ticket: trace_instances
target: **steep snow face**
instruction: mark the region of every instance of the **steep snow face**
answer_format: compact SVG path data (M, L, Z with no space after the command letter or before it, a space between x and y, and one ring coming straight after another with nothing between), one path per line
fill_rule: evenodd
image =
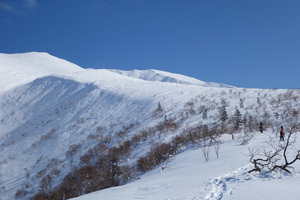
M51 76L40 78L26 85L0 95L0 136L1 140L0 165L0 182L5 186L5 190L0 189L1 199L13 199L17 189L23 184L25 180L34 188L39 188L39 183L43 178L38 174L51 173L51 169L46 166L60 171L59 176L55 177L54 185L60 182L71 169L69 165L62 166L70 158L66 153L71 145L76 145L80 146L80 151L73 157L75 166L79 164L80 158L86 151L99 143L100 138L111 138L112 144L116 142L113 134L123 126L136 122L141 119L147 121L151 120L151 114L145 115L148 110L153 110L152 106L152 101L122 95L106 90L99 88L93 84L83 84L72 80L59 78ZM97 136L97 140L89 139L89 135L94 137ZM59 161L53 166L52 160ZM103 132L99 132L99 127L103 127Z
M87 74L92 79L99 78L98 82L93 83L85 83L53 76L49 76L37 79L30 83L0 94L0 145L2 149L0 153L0 179L6 190L1 190L3 199L13 199L16 192L25 182L31 185L30 191L34 188L38 188L43 177L52 173L52 169L59 171L59 176L54 176L52 186L56 186L72 168L80 163L80 158L90 149L99 144L103 140L110 140L109 146L114 146L125 139L120 139L116 134L125 127L136 124L136 128L127 134L129 138L138 131L147 127L151 127L160 122L161 118L153 119L152 115L159 102L166 110L165 114L170 116L184 106L186 99L190 99L203 92L208 92L209 89L196 86L144 81L120 75L112 77L111 72L104 70L88 70L83 73L82 77L78 76L78 80L87 82ZM131 160L133 162L150 148L151 143L149 141L140 146L142 150L137 151ZM73 145L80 147L78 153L70 157L67 153ZM52 166L52 160L58 163Z
M76 72L82 71L83 69L76 65L67 61L57 58L47 53L29 52L31 53L13 54L8 54L0 53L0 92L6 91L12 88L29 82L34 80L34 79L49 75L56 74L67 75Z
M130 71L116 70L110 70L110 71L127 76L136 78L148 81L153 81L164 82L175 83L191 85L195 85L209 87L232 87L223 84L213 83L209 83L201 81L197 79L182 75L163 71L152 69L148 69L150 70L134 70Z

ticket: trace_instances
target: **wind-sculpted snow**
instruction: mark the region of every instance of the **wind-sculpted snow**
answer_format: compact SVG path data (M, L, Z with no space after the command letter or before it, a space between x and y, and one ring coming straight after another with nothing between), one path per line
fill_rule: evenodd
M70 171L70 166L66 167L61 166L69 162L66 152L71 144L80 144L81 148L80 154L74 157L74 165L78 164L79 158L89 149L96 145L97 141L88 140L87 135L97 133L97 127L104 127L108 129L101 136L103 138L110 135L116 130L120 129L127 124L133 123L141 119L152 118L144 114L148 110L152 109L154 105L146 99L140 99L128 98L110 91L104 90L93 84L85 84L66 79L51 76L38 79L22 87L17 88L12 91L2 94L0 103L1 121L1 134L0 132L2 150L0 154L1 160L1 182L5 183L5 191L2 191L1 199L13 199L17 188L25 182L27 176L31 177L32 181L26 181L35 188L39 188L40 175L47 167L53 159L60 161L56 168L62 172L55 182L57 183Z

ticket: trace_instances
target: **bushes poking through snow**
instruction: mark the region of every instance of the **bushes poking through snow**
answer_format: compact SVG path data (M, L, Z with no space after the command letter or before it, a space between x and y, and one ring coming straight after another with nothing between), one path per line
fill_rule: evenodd
M67 157L71 157L75 155L77 153L78 153L81 147L81 144L73 144L69 146L67 151L66 154Z
M249 103L242 92L224 91L221 96L212 96L215 100L209 100L210 97L202 96L197 99L192 99L183 106L178 112L177 116L168 116L170 108L162 108L160 101L156 109L150 114L157 123L155 126L137 131L135 135L131 134L135 125L124 126L115 133L116 137L113 137L105 135L106 128L94 125L96 131L86 137L89 139L99 143L87 151L85 155L81 156L79 166L66 176L61 186L52 189L52 193L47 193L50 189L45 187L45 183L51 183L51 179L45 173L41 183L41 188L45 188L44 193L39 194L42 199L59 199L63 196L69 198L105 188L122 184L138 174L152 169L159 166L165 169L169 162L172 156L177 154L190 145L197 145L202 148L204 158L207 162L212 149L214 148L217 158L219 157L219 148L218 137L222 134L227 133L231 134L233 139L236 133L242 130L245 134L242 140L246 144L252 136L251 132L257 131L259 122L263 120L265 128L272 127L270 124L272 117L277 120L288 120L292 106L287 101L296 101L299 97L293 93L279 95L280 100L274 99L270 105L266 105L268 95L260 94L257 99L258 102ZM141 156L133 166L129 166L125 165L133 150L139 147L144 143L149 143L149 141L159 139L159 142L153 144L147 154ZM79 144L74 144L69 147L66 153L67 156L72 157L82 148ZM198 119L203 121L206 126L200 124L195 126L183 128L182 126L191 117L193 123ZM285 108L274 113L267 112L271 108L282 108L283 101L285 104ZM82 117L76 121L78 125L87 123ZM165 135L169 137L175 136L166 143L163 143ZM236 105L231 105L234 101L229 102L227 97L236 99ZM115 129L119 124L110 123L110 129ZM46 134L42 140L46 140L53 136ZM51 177L60 173L54 171ZM117 143L119 146L112 146ZM244 94L248 90L243 90Z
M174 155L176 151L175 150L171 144L167 144L165 143L161 144L157 143L154 143L151 147L150 151L144 156L138 159L137 164L138 169L143 172L153 169L153 168L158 166L165 161L172 155Z
M273 171L279 169L284 171L288 173L292 173L291 169L295 170L292 166L296 161L300 160L300 147L295 147L296 139L296 132L300 132L300 113L294 110L290 113L293 117L289 119L286 130L287 132L287 136L286 140L278 143L270 139L270 141L266 142L269 145L270 149L249 149L249 153L248 155L250 158L250 163L252 163L254 168L248 172L250 173L255 172L255 171L260 172L265 169ZM291 153L293 150L293 154Z
M39 199L66 199L76 197L84 194L103 189L110 187L117 186L122 182L125 182L132 177L131 176L130 168L125 165L120 167L119 161L120 163L118 148L111 148L107 153L99 156L94 164L88 165L75 169L66 176L58 187L52 190L48 187L51 186L51 177L49 176L44 177L41 182L40 185L42 192L38 194L31 198L32 200Z

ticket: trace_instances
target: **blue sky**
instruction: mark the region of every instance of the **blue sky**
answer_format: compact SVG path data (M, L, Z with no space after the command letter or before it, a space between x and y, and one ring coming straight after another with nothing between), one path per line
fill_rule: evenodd
M125 70L140 69L157 69L189 76L205 81L222 83L236 86L252 88L300 88L300 0L295 0L0 0L0 53L19 53L32 51L47 52L53 55L67 60L85 68L109 68Z

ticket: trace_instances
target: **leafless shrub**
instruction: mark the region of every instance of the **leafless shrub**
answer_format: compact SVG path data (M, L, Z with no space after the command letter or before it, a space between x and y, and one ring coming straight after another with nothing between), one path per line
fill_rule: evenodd
M202 147L202 152L207 163L209 160L209 156L211 151L211 147L209 146L204 146L206 147Z
M118 132L117 135L120 139L125 138L123 137L127 137L127 132L124 130L122 130Z
M61 172L60 170L54 167L54 168L51 170L50 175L55 176L57 177L57 175L58 177Z
M27 195L28 194L28 190L27 192L23 187L22 189L18 189L15 194L15 197L16 199L21 198Z
M195 100L194 102L193 98L191 101L186 103L185 106L186 107L189 109L188 111L190 115L194 116L196 113L194 109Z
M225 99L223 98L222 97L221 102L222 107L228 107L229 106L229 102ZM226 94L226 93L227 92L223 93Z
M51 183L52 179L50 175L48 175L44 177L43 178L40 182L39 185L41 190L44 192L50 191L52 187Z
M123 165L122 167L121 165L122 176L120 178L120 183L121 185L124 184L129 181L134 177L134 169L131 167L127 165Z
M103 141L106 145L107 144L111 143L112 137L111 139L111 135L107 135L109 136L104 137Z
M36 147L36 143L33 143L31 147L35 148Z
M100 144L96 145L93 149L94 154L95 156L107 153L108 149L109 149L107 145L106 146L106 142L101 142Z
M82 124L84 123L84 118L81 118L77 120L77 124L81 125Z
M152 114L152 118L156 118L160 116L164 111L164 110L161 105L160 102L159 102L156 109L154 110Z
M215 152L218 160L219 156L220 143L217 143L214 147Z
M44 156L42 154L36 162L36 165L40 164L40 162L44 160Z
M133 147L137 147L142 141L142 136L139 132L138 134L136 134L131 138L131 142Z
M167 118L165 115L164 121L160 122L159 124L155 126L155 129L161 133L168 133L166 132L170 131L174 132L178 127L178 123L175 122L176 118L175 117Z
M156 143L152 145L150 152L147 153L146 156L142 157L139 158L137 162L138 169L143 172L147 171L151 169L152 169L168 159L169 159L170 155L174 155L175 151L172 146L172 145L164 143L162 144L160 144Z
M56 130L57 129L51 129L50 132L45 135L42 135L40 138L41 141L44 141L49 139L55 134Z
M98 136L93 134L89 134L87 137L87 139L91 140L95 140L99 137Z
M265 168L266 168L273 171L277 169L280 169L286 172L291 173L290 169L294 169L291 165L295 163L298 160L300 160L300 150L299 148L295 148L294 145L296 141L296 137L292 138L292 137L296 131L299 131L299 124L294 124L288 128L288 136L286 141L282 144L275 144L271 139L268 143L268 144L271 148L270 150L262 149L249 149L249 153L250 161L254 166L254 169L250 170L249 173L256 171L260 172ZM294 149L294 153L295 152L293 156L289 155L289 149ZM277 164L279 163L279 160L281 164ZM282 160L283 157L283 162Z
M241 144L244 145L248 144L250 140L254 137L254 133L252 132L247 132L245 129L242 135L241 133L241 135L239 139L241 140Z
M36 174L36 178L40 178L46 174L46 169L40 171Z
M96 128L97 133L102 133L105 129L105 128L101 126L97 126L97 130Z
M66 154L67 157L72 156L73 156L78 152L81 147L81 144L73 144L69 146L67 151Z
M48 195L48 194L41 192L37 194L33 197L29 199L32 200L57 200L60 198L53 198Z
M161 170L162 168L162 171L166 169L167 167L168 169L168 164L172 161L173 155L170 155L168 159L163 162L162 166Z
M181 134L182 135L178 135L173 138L171 143L175 152L178 153L183 149L186 148L189 142L186 136Z

